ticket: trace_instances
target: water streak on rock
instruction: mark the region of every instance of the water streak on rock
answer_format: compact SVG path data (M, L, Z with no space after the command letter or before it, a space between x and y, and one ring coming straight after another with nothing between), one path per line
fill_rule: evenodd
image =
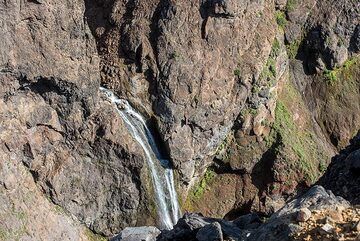
M146 156L148 165L150 170L153 183L157 207L161 225L161 228L170 229L172 228L179 218L180 214L180 210L176 193L173 172L169 160L163 158L155 141L153 136L147 126L145 120L142 115L137 112L129 103L128 101L117 97L114 93L107 89L100 87L100 89L114 105L121 118L122 118L133 137L139 144L142 148Z

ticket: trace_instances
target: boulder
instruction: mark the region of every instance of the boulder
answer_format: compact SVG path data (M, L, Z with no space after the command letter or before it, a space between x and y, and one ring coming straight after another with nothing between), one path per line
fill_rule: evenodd
M311 211L307 208L303 208L299 210L297 214L296 220L299 222L304 222L310 219L311 215Z
M197 240L200 241L223 241L223 234L221 229L221 225L217 222L213 222L213 223L206 225L199 230L196 235Z
M157 236L160 234L160 230L155 227L147 226L143 226L145 227L128 227L123 230L116 236L110 239L110 241L156 241Z

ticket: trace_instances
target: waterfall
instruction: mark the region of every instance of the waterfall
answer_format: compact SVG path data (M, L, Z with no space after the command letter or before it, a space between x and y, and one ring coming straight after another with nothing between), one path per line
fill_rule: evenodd
M100 87L100 89L113 104L118 113L125 123L133 138L137 141L144 151L146 157L147 163L149 167L155 194L157 208L162 228L171 229L178 220L181 215L174 183L173 171L171 168L169 160L162 158L161 154L153 136L147 126L143 116L139 113L129 104L127 100L118 98L114 93L107 89Z

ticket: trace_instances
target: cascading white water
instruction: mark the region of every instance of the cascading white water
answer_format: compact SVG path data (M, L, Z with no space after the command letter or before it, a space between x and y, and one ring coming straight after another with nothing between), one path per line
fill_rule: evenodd
M127 127L134 138L141 146L145 154L152 178L159 216L162 227L166 229L171 229L177 221L181 215L174 183L173 171L170 166L170 162L167 160L162 158L153 136L149 130L143 117L139 113L134 110L127 100L118 98L114 93L107 89L102 87L100 87L101 92L105 93L106 97L113 103L120 116L124 121Z

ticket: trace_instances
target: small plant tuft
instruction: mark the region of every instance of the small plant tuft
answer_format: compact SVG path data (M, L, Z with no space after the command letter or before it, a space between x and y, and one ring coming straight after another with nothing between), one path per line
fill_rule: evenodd
M288 0L286 6L286 11L293 11L295 8L297 4L297 0Z
M287 21L285 13L282 11L276 11L275 15L276 19L276 21L279 27L284 28L285 28L286 24L287 26Z
M215 172L210 169L207 169L204 175L204 176L196 187L194 187L193 197L196 199L197 199L201 198L205 191L209 183L213 180L216 175Z
M234 71L234 75L238 77L240 77L241 73L240 69L235 69Z
M170 59L178 59L180 57L179 53L177 53L176 51L174 52L170 55Z
M290 43L291 44L286 45L287 52L290 59L295 59L297 55L301 42L301 40L296 40Z
M324 70L323 75L325 79L325 80L328 84L333 85L337 80L337 70L326 70L328 69Z

